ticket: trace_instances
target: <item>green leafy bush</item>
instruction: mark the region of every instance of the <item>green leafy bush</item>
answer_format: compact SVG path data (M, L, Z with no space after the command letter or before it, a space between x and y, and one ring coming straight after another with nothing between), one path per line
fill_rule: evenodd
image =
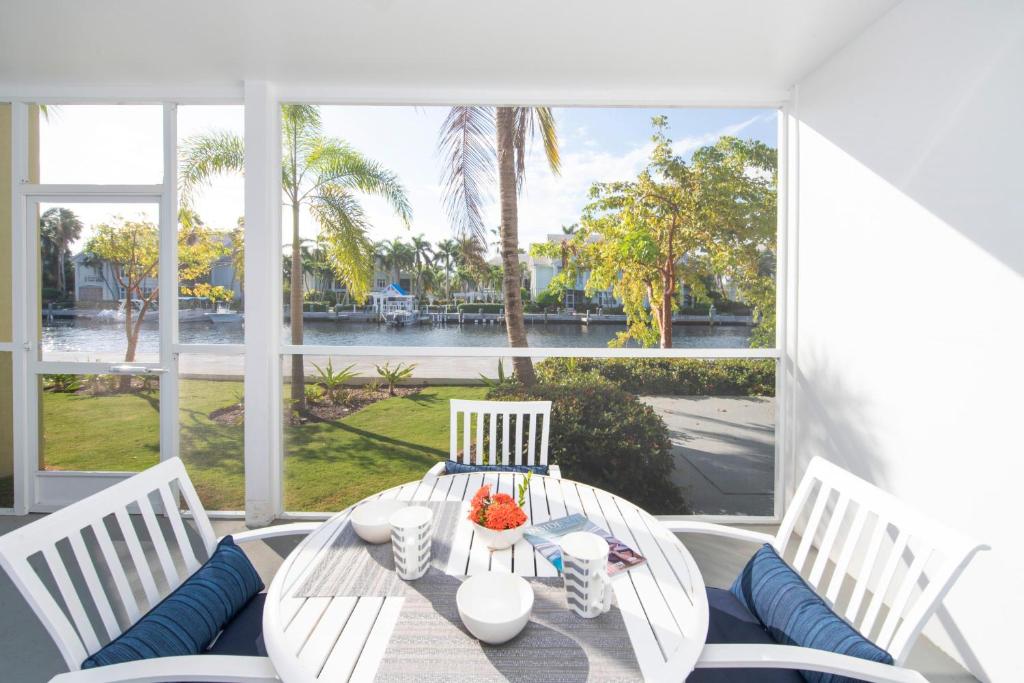
M481 312L487 314L501 313L504 309L504 305L499 303L464 303L458 305L458 311L461 313L468 313L473 314Z
M674 466L667 427L653 409L630 394L601 379L586 378L566 383L540 383L528 388L518 384L497 387L488 392L488 398L495 400L551 400L552 404L549 450L549 461L560 466L563 477L592 485L619 495L655 513L678 514L689 510L680 492L670 479Z
M537 365L538 378L546 382L561 382L595 377L606 380L620 389L637 394L691 396L775 396L775 361L771 359L661 359L639 358L618 359L550 358Z

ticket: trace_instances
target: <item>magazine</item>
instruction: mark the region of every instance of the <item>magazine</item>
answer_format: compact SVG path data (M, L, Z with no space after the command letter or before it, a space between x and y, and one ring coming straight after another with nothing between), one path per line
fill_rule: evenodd
M562 569L561 549L556 539L572 532L592 532L604 538L609 543L608 571L610 577L646 562L645 558L605 530L592 522L581 514L575 514L531 526L524 530L524 536L560 573Z

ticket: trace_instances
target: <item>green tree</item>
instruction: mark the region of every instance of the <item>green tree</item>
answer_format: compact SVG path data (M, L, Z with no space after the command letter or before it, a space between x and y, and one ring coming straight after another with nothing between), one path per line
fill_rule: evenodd
M77 241L81 235L83 224L79 218L72 210L62 207L54 207L44 212L40 219L40 228L44 254L52 254L52 261L49 265L55 268L56 274L55 283L62 295L68 295L67 268L67 257L70 253L70 245Z
M721 277L736 285L741 299L755 306L764 320L774 320L774 273L765 269L766 261L774 262L776 210L776 151L760 142L724 137L713 145L697 150L689 163L673 153L665 116L653 118L655 145L648 164L635 181L596 183L591 190L591 201L584 210L580 227L569 243L536 245L535 253L555 258L571 254L563 271L553 280L554 287L572 287L579 273L589 272L586 288L588 295L610 287L624 303L628 329L613 343L622 344L631 338L647 346L672 347L672 315L682 283L686 283L698 298L707 298L706 279Z
M97 225L84 250L86 256L96 262L108 264L115 280L125 293L124 326L127 344L125 355L125 362L134 362L140 330L147 313L159 296L159 286L149 286L159 280L159 231L156 225L147 221L127 221L117 216L112 222ZM220 234L196 221L180 227L178 241L178 279L182 282L194 282L208 274L214 263L226 253ZM130 378L122 377L121 388L128 389Z
M400 238L393 238L392 240L383 242L380 245L379 254L385 267L389 269L391 273L392 281L397 284L400 283L402 270L407 270L414 264L414 257L412 248Z
M550 107L494 107L462 106L451 109L442 127L439 143L444 165L443 178L445 206L459 234L475 236L481 243L486 241L483 210L489 198L496 176L500 211L501 254L503 266L506 330L509 346L524 349L528 344L520 287L518 223L518 195L524 179L528 146L539 133L550 169L557 174L560 166L555 120ZM515 374L523 384L534 384L536 378L531 358L513 357Z
M423 294L422 281L424 270L432 261L434 256L430 242L421 235L411 237L411 246L413 265L415 272L417 294Z
M369 227L359 200L360 194L382 197L407 227L410 223L412 211L404 189L395 174L358 152L344 141L323 134L319 108L311 105L282 105L282 192L291 214L292 232L290 306L291 344L303 344L303 298L300 223L304 206L316 221L330 265L339 281L345 283L354 300L366 298L372 284L374 254L373 245L367 233ZM227 132L214 132L190 138L183 142L180 175L183 199L187 202L197 189L219 174L241 172L244 164L244 147L241 137ZM302 356L293 354L291 372L291 398L297 410L304 407L304 377Z
M450 278L454 271L454 266L457 265L459 253L459 246L457 242L451 239L447 239L439 242L436 247L434 259L436 263L443 263L442 267L444 278L444 289L445 299L449 301L451 297Z

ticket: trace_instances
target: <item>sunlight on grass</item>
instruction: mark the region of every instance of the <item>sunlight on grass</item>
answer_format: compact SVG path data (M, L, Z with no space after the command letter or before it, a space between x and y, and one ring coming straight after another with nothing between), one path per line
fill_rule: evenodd
M285 427L284 501L286 511L337 511L377 491L422 477L428 467L448 455L449 398L481 399L487 391L484 387L430 386L413 396L384 399L344 419ZM136 472L159 462L159 435L158 392L146 393L103 395L44 393L43 398L44 463L47 469ZM236 404L243 387L240 381L182 380L180 384L180 454L206 508L212 510L242 510L244 505L243 423L211 419L211 413Z

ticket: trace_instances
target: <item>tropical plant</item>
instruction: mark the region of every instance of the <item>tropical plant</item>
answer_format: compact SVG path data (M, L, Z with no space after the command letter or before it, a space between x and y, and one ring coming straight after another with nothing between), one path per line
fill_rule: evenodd
M40 232L44 253L52 254L52 265L55 269L56 273L55 283L62 296L68 294L69 289L67 279L67 258L70 253L70 245L77 241L81 235L83 224L79 218L72 210L62 207L54 207L44 212L40 219Z
M499 358L497 369L497 378L491 378L482 373L478 373L483 384L489 389L497 389L501 387L516 383L516 379L511 376L506 376L503 364L503 360Z
M632 338L645 346L672 347L672 314L678 307L679 288L685 283L699 300L709 297L708 283L724 277L736 285L741 297L774 321L774 268L764 268L766 255L774 254L776 211L776 151L760 142L723 137L713 145L696 150L690 162L673 153L665 116L654 117L653 151L647 166L635 180L595 184L591 190L592 201L584 210L580 227L568 243L535 245L534 254L566 258L566 249L572 256L552 282L551 287L574 288L578 275L588 273L586 294L610 288L623 303L628 328L612 343L620 345Z
M303 344L303 298L302 271L300 224L303 206L307 209L317 224L328 261L338 280L345 283L352 298L361 301L371 290L373 271L373 244L367 233L369 226L359 200L359 194L379 196L384 199L405 225L409 225L412 211L403 186L392 172L361 154L342 140L323 134L319 108L311 105L286 104L282 106L282 192L291 214L292 236L290 303L291 344ZM183 201L187 202L200 187L218 174L243 172L244 148L241 137L229 132L213 132L186 139L182 145L180 177ZM302 355L292 355L291 378L291 396L298 410L302 408L304 399L304 376Z
M79 375L71 374L48 374L43 376L44 390L54 393L74 393L83 387L83 381Z
M519 261L518 218L518 195L524 179L528 146L539 131L550 170L558 174L560 162L555 122L551 109L546 107L499 107L459 106L451 109L442 127L439 146L444 161L443 180L446 209L459 234L475 236L480 242L486 239L483 211L496 177L500 209L501 254L503 266L506 330L509 346L518 348L527 347L528 341L520 289L521 278ZM523 383L532 384L536 378L530 357L516 356L514 360L515 373Z
M313 366L317 371L317 382L330 402L334 404L343 403L347 392L345 385L359 374L353 370L354 363L338 371L334 370L332 361L329 357L326 366L322 368L314 362Z
M412 256L413 266L416 276L415 281L417 294L422 294L421 286L421 282L423 271L432 261L434 256L430 242L421 235L411 237L410 251Z
M392 240L381 243L379 253L385 267L390 269L393 283L400 283L402 270L407 270L414 264L414 254L412 248L400 238L393 238Z
M389 396L395 396L395 387L400 381L411 378L416 365L413 363L408 364L400 363L392 368L388 362L383 365L376 365L376 370L386 384Z
M159 281L159 232L157 226L147 221L128 221L116 216L112 222L98 225L85 246L84 253L97 262L108 264L115 280L124 292L124 327L127 341L124 362L133 362L142 325L147 313L159 296L159 286L151 286ZM193 282L208 274L214 264L224 253L226 249L218 233L198 222L180 226L178 237L178 279L182 282ZM130 376L123 376L120 381L121 390L130 389Z
M459 243L451 239L447 239L439 242L435 247L434 256L435 263L443 263L444 285L444 289L445 299L450 301L451 297L450 279L459 256Z

